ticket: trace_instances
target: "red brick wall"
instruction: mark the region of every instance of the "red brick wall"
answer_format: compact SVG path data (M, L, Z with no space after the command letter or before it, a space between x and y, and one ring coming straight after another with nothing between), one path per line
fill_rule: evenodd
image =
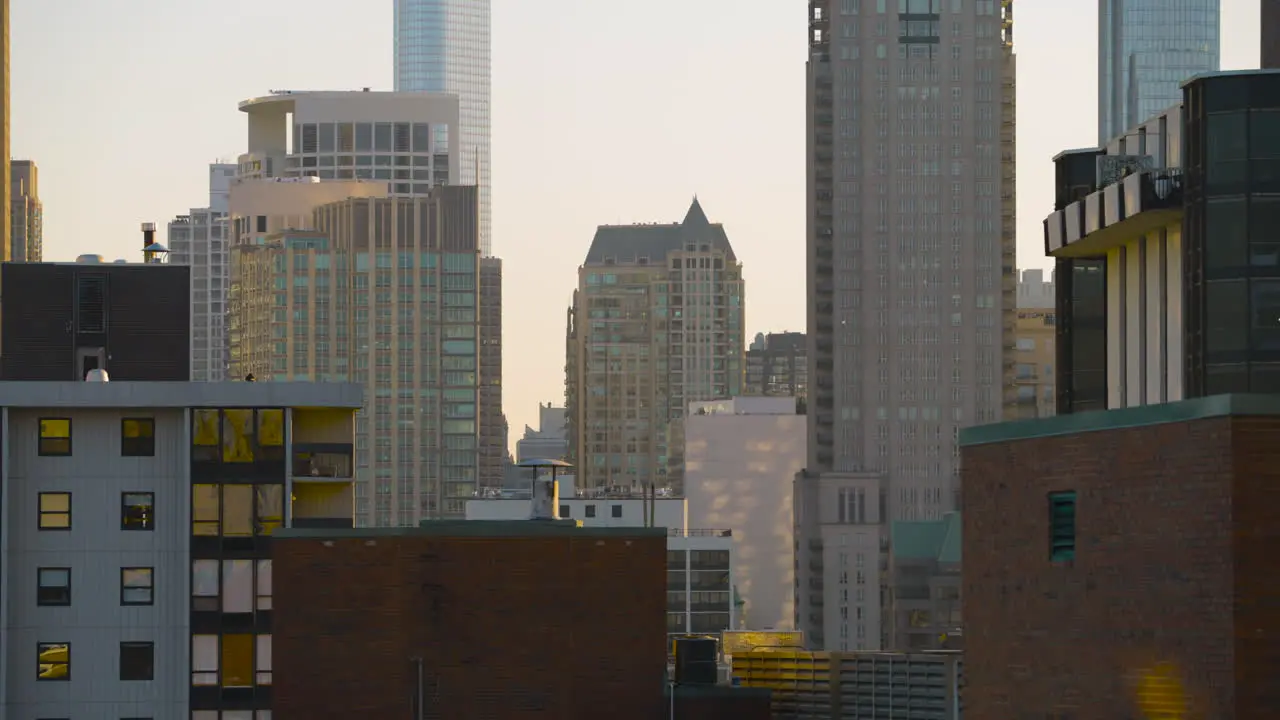
M1275 536L1280 523L1280 420L1222 418L966 447L962 449L966 647L966 714L986 720L1016 719L1061 710L1079 718L1128 720L1137 716L1137 681L1145 669L1170 662L1184 689L1189 718L1275 718L1276 704L1250 707L1245 697L1264 698L1280 669L1277 656L1237 638L1236 627L1280 632L1280 575L1274 571L1278 544L1261 539ZM1048 562L1048 492L1077 491L1077 555L1071 567ZM1234 603L1236 582L1242 591L1266 596L1263 604ZM1267 633L1267 644L1275 648L1277 635ZM1236 688L1236 677L1253 683Z
M282 719L411 718L416 671L410 657L423 657L427 683L426 717L446 719L595 718L608 707L610 720L634 719L652 720L663 707L662 680L665 667L665 539L660 537L606 538L584 534L578 537L530 537L493 539L414 536L335 540L277 539L274 548L274 715Z

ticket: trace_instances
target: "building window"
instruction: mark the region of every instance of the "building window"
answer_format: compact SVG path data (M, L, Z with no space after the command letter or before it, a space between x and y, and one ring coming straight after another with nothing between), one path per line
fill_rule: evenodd
M192 487L192 535L204 537L251 537L255 535L269 535L283 523L283 485L277 484L250 485L246 484L200 484Z
M70 643L39 643L37 648L38 652L38 681L70 681Z
M123 567L120 573L120 605L125 606L149 606L154 604L154 569L150 567Z
M39 530L70 530L72 525L71 506L71 492L41 492L39 496Z
M154 530L154 493L146 492L127 492L122 494L121 529L128 531L149 531Z
M121 681L150 681L154 679L154 644L150 642L121 642L119 648L119 668Z
M151 457L155 455L155 420L150 418L126 418L121 421L121 455L128 457Z
M611 516L614 518L623 518L623 510L622 506L618 504L611 505Z
M585 518L596 518L596 506L593 504L589 504L585 506Z
M40 418L39 423L39 436L38 455L43 456L68 456L72 455L71 430L71 420L67 418Z
M256 669L256 681L259 686L272 684L272 635L257 635L256 640L255 665Z
M45 567L38 570L37 604L41 606L69 606L71 602L71 569L66 567Z
M561 504L559 507L559 518L571 518L570 506L566 504Z
M1050 561L1055 562L1068 562L1074 560L1076 547L1076 492L1070 491L1049 494L1050 532Z

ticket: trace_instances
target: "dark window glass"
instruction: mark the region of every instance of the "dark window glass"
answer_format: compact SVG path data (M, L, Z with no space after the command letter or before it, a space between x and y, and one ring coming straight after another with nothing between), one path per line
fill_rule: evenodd
M37 604L41 606L69 606L71 602L71 569L67 567L44 567L38 569Z
M150 418L126 418L121 421L121 455L132 457L149 457L155 455L155 420Z
M1076 548L1076 492L1070 491L1049 494L1050 562L1066 562L1074 560Z
M611 506L611 514L613 518L619 518L623 517L623 509L621 505L616 504Z
M1208 365L1206 369L1206 395L1213 395L1237 393L1245 393L1249 391L1248 365L1244 363L1233 363L1231 364L1216 364Z
M1249 384L1249 392L1254 393L1280 394L1280 363L1263 363L1255 362L1250 365Z
M1254 279L1251 284L1251 302L1250 307L1252 348L1256 350L1280 351L1280 280Z
M432 151L429 142L430 135L429 130L430 126L429 123L414 123L413 128L412 151L416 153L428 153Z
M120 681L149 681L154 679L154 644L150 642L121 642L119 648L119 657Z
M1213 163L1232 160L1242 160L1248 157L1247 115L1242 111L1209 115L1206 124L1208 162Z
M1256 267L1280 267L1280 195L1271 195L1255 194L1250 198L1249 223L1250 264Z
M1206 207L1205 253L1207 269L1236 268L1245 266L1248 260L1247 239L1247 217L1244 197L1209 201Z
M1256 159L1280 158L1280 110L1254 110L1251 114L1249 132L1249 156Z
M1205 111L1209 113L1231 110L1239 110L1249 106L1249 84L1250 78L1246 76L1220 76L1203 81L1203 87L1205 99Z
M393 147L392 142L392 125L388 123L377 123L374 129L374 150L377 152L391 152Z
M1248 320L1246 314L1240 311L1248 304L1248 286L1245 280L1221 280L1207 283L1205 306L1206 320L1206 351L1211 356L1220 353L1233 353L1246 351L1248 347Z
M368 123L358 123L355 127L355 148L357 152L368 152L372 150L372 139L373 133L372 124ZM356 163L365 165L369 164L367 157L365 162L358 162Z
M585 506L585 518L596 518L596 507L593 503Z
M322 153L332 153L335 149L335 125L331 123L319 123L318 147L318 151Z
M559 506L559 512L558 516L562 519L571 517L570 506L563 504Z

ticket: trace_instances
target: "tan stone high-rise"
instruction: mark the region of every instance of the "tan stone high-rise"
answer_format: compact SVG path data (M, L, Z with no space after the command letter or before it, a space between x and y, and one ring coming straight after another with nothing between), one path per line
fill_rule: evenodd
M3 106L3 125L0 129L0 178L10 178L11 171L10 105L11 101L10 66L10 0L0 0L0 54L3 62L2 75L0 81L4 86L0 89L0 102ZM0 228L4 228L0 237L0 258L12 258L11 243L12 232L11 223L11 191L8 183L0 182L4 195L0 199L0 211L3 215L0 219Z
M42 258L42 229L43 225L42 208L38 190L38 169L35 163L29 160L13 160L11 164L10 187L11 232L10 241L10 254L3 259L15 262L40 262Z
M808 467L796 480L797 624L813 646L830 650L875 650L886 645L888 617L881 623L881 601L890 587L882 571L893 522L937 520L956 508L959 482L957 435L961 427L999 421L1003 408L1015 403L1013 348L1016 279L1014 211L1015 107L1012 0L811 0L808 4L807 123Z
M253 373L258 380L354 381L365 389L365 403L356 423L356 522L362 526L414 526L423 518L461 518L477 487L481 411L479 400L480 365L478 192L475 186L441 186L417 196L348 198L315 207L309 229L269 232L261 240L234 246L230 323L232 378Z
M681 223L599 227L583 265L569 314L566 368L566 407L570 461L576 466L578 488L665 486L681 493L683 439L682 422L691 401L729 398L741 393L744 374L743 273L722 225L710 223L696 198Z

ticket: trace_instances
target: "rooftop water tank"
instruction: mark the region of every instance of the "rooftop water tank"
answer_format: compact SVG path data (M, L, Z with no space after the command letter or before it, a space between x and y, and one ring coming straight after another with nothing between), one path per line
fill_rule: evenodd
M103 256L99 254L82 254L77 257L76 263L83 264L98 264L103 262Z

